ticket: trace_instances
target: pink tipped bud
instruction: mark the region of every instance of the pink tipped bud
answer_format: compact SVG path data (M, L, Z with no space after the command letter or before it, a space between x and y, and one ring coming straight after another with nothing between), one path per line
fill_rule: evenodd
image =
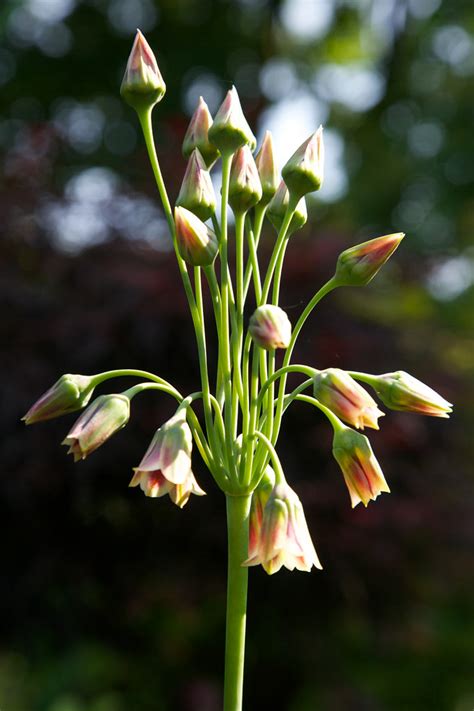
M229 202L235 214L241 214L246 212L260 201L262 194L262 188L256 164L248 145L244 145L236 151L232 160L229 187Z
M253 543L248 559L242 565L251 566L261 564L267 573L271 575L277 572L284 566L291 571L295 569L306 572L310 572L312 567L322 568L313 544L306 522L302 505L296 493L286 483L277 485L273 490L264 508L262 524L257 541Z
M35 402L22 419L27 425L61 416L78 410L87 405L94 389L94 378L89 376L85 376L74 374L65 374Z
M166 86L161 75L154 55L148 43L142 33L138 29L135 38L125 71L120 90L121 95L125 101L137 111L143 110L152 107L162 99L166 90Z
M370 428L379 429L377 419L385 414L379 410L376 403L363 387L358 384L349 374L339 368L330 368L318 373L314 378L314 397L340 418L349 424L359 429Z
M380 493L390 491L379 464L375 457L367 437L347 427L343 426L335 432L333 442L333 454L341 468L351 499L352 509L361 501L366 507L370 500L375 500Z
M383 265L390 257L397 248L404 236L404 233L394 233L365 242L350 248L340 254L337 263L335 277L336 281L340 285L363 286L369 283Z
M228 92L216 115L208 133L210 142L223 154L230 154L236 151L240 147L248 143L252 150L256 147L256 140L243 113L238 95L234 86Z
M255 160L260 178L262 189L262 194L261 205L267 205L276 193L279 183L279 179L274 157L273 144L273 140L271 132L267 130L263 141Z
M217 254L219 247L217 238L213 230L211 229L194 214L185 208L177 206L175 210L176 237L180 254L185 261L193 266L206 266L212 264Z
M369 381L377 394L385 405L393 410L408 411L431 416L447 418L452 411L452 405L435 391L414 377L403 371L399 371L378 376L371 376Z
M155 498L168 494L173 502L181 508L186 504L191 494L204 495L204 491L198 486L191 469L192 435L190 429L187 424L185 411L181 410L157 430L140 464L134 471L134 475L129 486L134 487L140 485L146 496Z
M194 149L189 159L185 174L177 200L176 204L187 209L199 217L202 221L206 221L214 214L216 206L216 198L211 178L204 161L198 149Z
M249 331L252 338L257 345L267 350L274 350L278 348L287 348L291 339L291 323L286 313L278 306L269 304L265 304L257 308L250 319L249 324Z
M192 117L184 138L182 148L184 157L189 158L193 150L197 148L200 152L205 162L208 169L210 169L219 156L219 151L209 141L208 133L213 121L207 105L203 98L204 97L200 97L198 105Z
M267 466L264 474L256 489L253 492L250 512L249 517L249 544L248 555L249 559L258 554L258 549L260 544L263 522L263 513L267 502L272 492L275 485L275 473L271 467Z
M125 426L129 419L130 413L130 400L125 394L111 394L98 397L83 413L76 422L62 443L69 446L68 454L72 453L75 461L83 459L99 447L116 432Z
M305 141L290 158L282 169L282 176L292 196L299 198L308 193L317 190L321 187L323 176L324 153L323 138L323 129L321 125L318 130Z
M268 206L267 215L278 233L280 231L289 203L289 193L284 181L281 181L279 186L274 196ZM306 224L308 214L304 197L302 197L297 204L287 231L288 237Z

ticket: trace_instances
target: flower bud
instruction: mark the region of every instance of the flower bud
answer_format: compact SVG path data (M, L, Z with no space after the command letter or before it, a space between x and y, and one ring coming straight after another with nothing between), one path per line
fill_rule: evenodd
M343 370L336 368L329 368L316 374L313 380L313 393L315 398L340 418L349 424L361 429L367 427L379 429L377 419L385 414L379 410L376 403L363 387L358 384L350 375Z
M271 575L277 572L284 566L290 570L296 569L301 571L310 572L312 567L322 568L310 536L304 514L303 508L298 495L285 483L275 486L264 508L262 525L257 542L253 544L253 548L249 553L249 558L243 562L243 566L252 566L261 564L267 573Z
M229 202L235 214L241 214L246 212L260 201L262 194L262 188L256 164L248 145L244 145L237 150L234 155L232 161L229 185Z
M408 411L426 415L447 418L452 411L452 405L435 391L414 377L403 371L399 371L378 376L371 376L370 383L379 397L386 406L393 410Z
M367 285L396 249L405 235L402 233L389 234L354 246L341 253L338 258L335 275L335 279L339 285L362 286Z
M186 420L186 412L182 409L157 430L143 458L138 467L134 469L134 475L129 486L134 487L140 485L146 496L155 498L168 494L173 502L181 508L186 504L191 494L204 495L204 491L198 486L191 469L192 435Z
M34 403L22 419L27 425L42 421L48 420L80 409L86 405L90 399L94 388L94 378L90 376L86 376L74 374L65 374Z
M192 117L184 138L182 148L184 157L189 158L194 149L197 148L205 162L209 171L219 156L219 151L210 143L208 135L209 129L213 122L207 104L201 96L198 105Z
M130 400L125 394L111 394L97 397L82 414L76 422L62 443L69 446L68 454L72 453L75 461L83 459L99 447L111 436L127 424L130 414Z
M279 186L274 196L268 206L267 215L278 233L280 231L289 203L289 193L284 181L281 181ZM287 236L289 236L302 227L303 227L307 220L307 211L305 198L303 196L297 204L287 231Z
M208 133L210 142L223 154L230 154L236 151L240 147L248 143L253 151L256 145L256 140L243 113L238 95L234 86L228 92L216 115Z
M282 176L292 196L299 198L308 193L317 190L321 187L323 176L324 148L323 145L323 129L321 125L318 130L307 139L297 150L286 163L282 170Z
M279 183L279 179L274 157L273 144L273 140L271 132L267 130L263 141L259 151L256 156L255 160L260 178L262 189L262 197L259 204L267 205L276 193Z
M278 348L287 348L291 339L291 324L287 315L281 308L275 305L266 304L257 308L251 317L249 323L249 331L252 338L257 345L267 350L274 350Z
M204 222L214 214L216 206L216 198L210 175L206 168L205 163L198 149L194 149L189 159L185 174L177 200L176 204L192 212Z
M260 543L261 534L263 522L263 515L264 509L275 485L275 473L271 467L267 466L265 471L257 487L253 492L251 506L249 517L249 542L248 557L251 558L257 554Z
M347 427L343 426L335 432L333 442L333 455L341 468L351 499L352 509L361 501L366 507L370 500L375 500L380 493L390 491L379 464L374 455L369 441L367 437Z
M180 255L185 261L193 266L206 266L212 264L217 254L219 246L217 238L213 230L211 229L195 215L184 207L177 206L175 209L175 216L176 234Z
M148 43L142 33L138 29L135 38L125 71L120 90L122 98L137 111L151 108L162 99L166 91L166 87L157 64L156 59Z

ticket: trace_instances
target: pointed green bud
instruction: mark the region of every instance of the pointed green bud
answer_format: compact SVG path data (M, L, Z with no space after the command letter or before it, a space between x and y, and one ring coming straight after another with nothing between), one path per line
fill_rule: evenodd
M452 410L452 405L434 390L419 380L403 371L398 371L377 376L371 376L366 381L372 386L379 397L386 406L393 410L406 411L437 417L448 418Z
M189 264L193 266L208 266L213 262L217 254L219 246L217 238L213 230L211 229L194 214L185 208L177 206L175 209L175 216L176 236L181 257Z
M318 130L303 143L286 163L282 170L282 176L292 196L299 198L308 193L317 190L321 187L323 176L324 150L323 143L323 129L321 125Z
M260 202L261 205L267 205L276 193L279 183L279 179L274 157L273 144L273 140L271 132L267 130L264 139L255 159L262 187L262 198Z
M250 319L249 324L249 331L252 338L257 345L267 350L274 350L278 348L287 348L291 339L291 323L286 313L278 306L269 304L265 304L257 308Z
M88 403L94 389L94 378L91 376L86 376L74 374L65 374L34 403L22 419L27 425L42 421L48 420L80 409Z
M256 145L256 140L243 113L239 98L235 86L228 92L216 115L208 133L210 142L223 154L231 154L243 145L249 144L252 151Z
M192 117L184 138L182 148L184 157L189 158L194 149L198 149L206 164L208 171L213 165L220 154L216 147L210 143L208 133L213 121L206 102L200 96L198 105Z
M256 164L250 149L248 145L244 145L235 152L232 161L229 186L229 202L235 215L245 213L259 202L262 196L262 188Z
M289 204L289 193L286 185L282 179L274 196L268 205L267 214L278 234L280 230ZM286 235L289 236L302 227L303 227L307 220L307 211L305 198L303 196L297 204Z
M383 265L397 248L404 236L404 233L395 233L371 240L352 247L341 253L338 258L335 275L335 279L338 285L363 286L369 283Z
M206 165L198 149L194 149L189 159L185 174L177 200L176 204L189 210L199 217L201 220L206 221L214 214L216 206L216 198L210 174L206 169Z
M83 459L100 446L111 436L126 425L130 416L130 398L123 393L98 396L78 419L62 443L69 446L68 454L72 453L75 461Z
M162 99L167 89L160 72L154 55L147 41L141 32L137 31L122 82L120 92L123 99L138 112L152 107Z

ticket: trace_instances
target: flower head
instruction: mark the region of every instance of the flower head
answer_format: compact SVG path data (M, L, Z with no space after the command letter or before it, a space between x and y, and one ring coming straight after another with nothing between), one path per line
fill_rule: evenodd
M262 197L260 202L264 205L268 204L273 197L279 185L279 179L274 156L273 145L273 141L271 132L267 130L263 141L259 151L256 156L255 160L260 178L262 189Z
M57 382L42 395L30 408L22 419L27 425L42 421L48 420L80 409L86 405L90 399L94 388L94 381L93 377L74 374L64 374L59 378Z
M277 232L280 231L289 203L289 194L287 186L282 179L275 194L268 205L267 213L269 218ZM289 225L287 232L288 237L306 224L308 214L305 199L303 196L297 204Z
M277 348L287 348L291 338L291 324L286 313L280 307L270 304L264 304L256 309L249 321L249 331L252 338L257 345L267 350L273 350Z
M321 187L323 176L324 155L323 136L323 129L321 125L317 131L308 138L297 150L286 163L282 170L282 176L286 184L291 195L299 198L308 193L317 190Z
M257 167L251 151L248 145L245 145L236 150L232 160L229 187L229 203L235 213L244 213L259 202L262 196L262 188Z
M390 491L379 464L373 453L370 443L367 437L347 427L343 426L335 431L333 442L333 455L340 466L349 492L353 509L361 501L366 507L370 500L375 500L380 493Z
M130 413L130 400L126 395L122 394L101 395L93 401L77 420L64 440L62 444L69 446L68 454L72 453L75 461L83 459L99 447L116 432L125 426L129 419Z
M374 387L375 391L385 405L393 410L409 411L432 416L447 418L452 411L452 405L435 391L416 378L403 371L384 374L371 378L370 384Z
M191 469L192 435L186 420L185 410L181 410L157 430L140 464L134 471L134 475L129 485L133 487L139 485L146 495L150 497L160 497L168 493L174 503L181 508L186 504L191 494L204 495L204 491L198 486Z
M256 140L243 113L239 97L235 88L233 87L228 92L215 117L212 125L209 129L208 135L211 142L220 152L229 154L234 152L240 147L248 143L253 150L256 145Z
M205 221L214 214L216 206L216 198L210 175L206 168L206 165L197 147L192 152L189 158L185 174L177 200L176 204L187 209L196 215L200 220Z
M217 254L219 247L218 241L214 231L203 222L194 214L184 207L177 206L175 209L175 216L176 236L181 257L187 262L193 266L206 266L212 264Z
M369 283L383 265L389 258L397 248L404 236L404 233L395 233L371 240L352 247L346 250L339 255L336 268L335 277L336 281L340 285L363 286Z
M267 466L264 474L256 489L253 492L250 512L249 517L249 544L248 555L249 559L257 555L260 541L263 523L263 512L270 496L275 485L275 473L271 467Z
M251 541L252 546L249 550L249 558L242 564L246 566L261 565L269 575L280 570L283 565L290 570L297 570L309 572L313 566L322 569L317 555L306 522L302 505L297 494L285 483L275 486L263 510L263 518L257 541Z
M209 171L219 156L219 152L214 145L210 143L208 135L209 130L213 122L207 104L201 96L197 107L192 117L185 135L182 148L184 157L189 158L194 149L198 149Z
M120 92L125 101L137 111L152 107L162 99L166 91L166 87L156 61L154 54L142 33L138 29L137 31L122 82Z
M354 426L358 429L370 428L379 429L377 419L385 414L379 410L376 403L363 387L358 384L350 375L343 370L336 368L330 368L317 373L313 380L313 393L315 398L347 423Z

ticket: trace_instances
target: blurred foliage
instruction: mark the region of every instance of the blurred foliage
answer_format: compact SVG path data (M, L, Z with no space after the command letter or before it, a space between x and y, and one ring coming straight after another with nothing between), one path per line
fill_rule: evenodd
M292 241L283 290L284 304L292 319L332 269L338 252L357 240L401 230L408 232L400 250L369 289L338 293L326 300L303 333L297 360L378 372L403 368L432 385L457 406L452 420L440 422L392 412L372 440L393 492L365 509L352 511L339 473L330 455L330 436L324 422L301 404L290 411L280 449L287 476L301 496L324 571L309 576L251 571L246 709L269 707L291 711L471 711L474 705L473 492L474 158L472 85L474 74L474 4L465 0L6 0L0 7L0 143L3 155L0 264L3 389L1 461L4 536L0 547L3 573L0 660L0 709L7 711L213 711L220 708L225 592L225 524L222 498L196 460L196 474L209 495L179 511L165 500L151 501L127 489L128 477L157 425L172 413L172 403L148 394L137 403L130 426L89 460L74 467L58 446L70 422L59 421L25 430L19 419L30 403L64 371L88 373L126 365L157 370L184 391L195 390L197 372L190 324L135 118L118 98L118 88L136 25L144 31L156 53L169 90L155 117L156 137L172 198L177 194L184 169L179 146L199 93L215 109L230 83L236 83L248 117L261 136L264 125L273 127L283 161L321 120L327 128L328 172L322 194L311 201L311 223ZM269 229L262 250L268 252L273 235Z

